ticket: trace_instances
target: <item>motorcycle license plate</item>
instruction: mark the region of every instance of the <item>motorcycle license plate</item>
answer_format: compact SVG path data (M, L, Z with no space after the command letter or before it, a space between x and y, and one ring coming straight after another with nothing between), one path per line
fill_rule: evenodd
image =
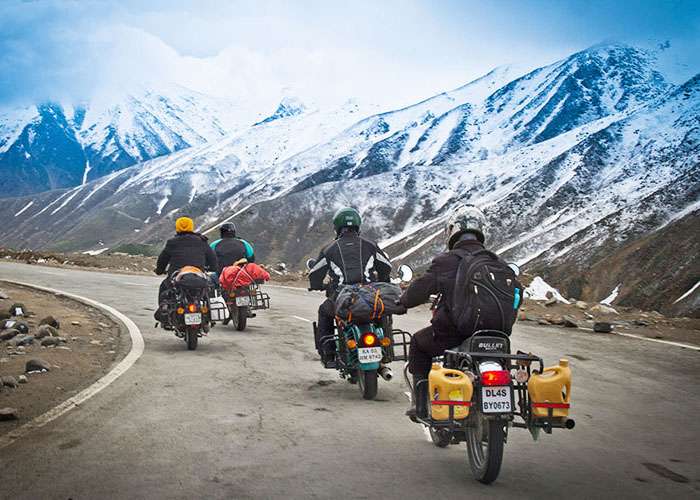
M248 296L239 296L241 297L236 297L236 305L239 306L250 306L251 304L251 298Z
M184 319L185 325L197 325L201 324L201 313L189 313L184 315Z
M482 409L483 413L508 413L512 412L512 390L510 386L492 386L490 387L482 387L481 390Z
M382 351L381 347L373 347L371 348L358 348L358 359L360 363L369 363L380 362L383 358Z

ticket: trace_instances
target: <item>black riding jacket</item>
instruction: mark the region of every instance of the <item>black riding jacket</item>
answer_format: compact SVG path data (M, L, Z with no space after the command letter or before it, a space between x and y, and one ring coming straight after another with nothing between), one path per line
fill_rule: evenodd
M355 231L344 231L330 244L323 249L309 275L310 288L320 290L324 289L323 283L326 275L330 276L331 284L327 291L329 296L333 295L341 285L375 282L389 282L392 266L388 257L375 242L363 238Z
M429 301L431 295L439 295L439 301L434 311L431 323L436 337L453 336L457 330L450 316L449 309L449 302L453 296L457 272L460 264L460 257L452 250L435 256L428 270L420 277L412 282L402 295L401 302L406 308L412 308ZM473 253L484 249L484 245L476 240L465 240L456 242L453 249L463 249Z
M210 246L216 253L218 264L218 272L221 273L224 267L231 266L236 262L244 258L249 262L255 262L254 251L252 245L245 240L233 236L225 235L221 239L214 241Z
M209 246L205 237L197 233L180 233L167 241L165 247L157 259L156 274L162 274L166 273L169 275L181 268L187 266L194 266L203 270L214 271L218 270L217 258L214 252Z

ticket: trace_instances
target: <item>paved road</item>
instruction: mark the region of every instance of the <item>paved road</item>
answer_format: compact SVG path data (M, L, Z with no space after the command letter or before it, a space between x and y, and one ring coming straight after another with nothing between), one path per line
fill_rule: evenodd
M700 365L698 352L639 340L576 331L518 326L513 337L514 347L540 354L550 363L567 354L572 363L575 430L556 432L534 443L527 432L518 428L510 434L500 479L490 487L475 483L468 474L464 447L433 448L422 429L402 416L407 404L402 380L380 383L379 401L364 402L357 388L337 379L334 371L323 370L315 357L309 322L321 297L304 291L270 287L273 308L253 320L245 333L218 326L194 353L186 351L183 342L166 332L153 329L152 311L158 280L150 277L117 275L0 263L0 278L17 279L92 297L129 315L141 328L147 345L144 355L126 374L90 401L0 452L0 498L9 498L288 498L562 498L687 498L700 496ZM428 320L425 310L397 319L397 325L413 332ZM688 482L680 482L665 470L684 476Z

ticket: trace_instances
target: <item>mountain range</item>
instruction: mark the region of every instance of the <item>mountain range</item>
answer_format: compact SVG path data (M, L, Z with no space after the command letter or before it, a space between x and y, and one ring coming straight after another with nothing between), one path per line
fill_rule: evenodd
M406 261L422 268L443 245L440 228L455 203L474 203L483 207L489 220L489 242L499 253L554 282L571 297L600 300L620 283L617 303L662 309L673 314L698 314L698 298L694 295L673 303L700 279L698 219L700 212L700 74L680 85L672 84L657 70L653 53L626 45L612 44L593 47L531 72L503 66L472 82L402 109L378 113L350 101L335 109L320 110L288 98L270 113L245 123L229 109L203 104L189 92L170 93L159 113L133 112L151 107L106 106L107 110L128 109L132 126L120 128L113 112L89 114L49 104L38 107L10 125L0 113L0 168L4 172L1 216L9 222L1 230L3 245L78 251L127 248L154 252L172 231L174 218L185 213L195 217L201 230L213 235L217 224L234 219L243 234L254 241L263 260L283 260L296 266L332 236L328 222L334 210L347 203L356 206L363 215L366 234L381 241L396 263ZM162 103L153 91L145 101ZM149 122L148 116L158 116L158 127Z

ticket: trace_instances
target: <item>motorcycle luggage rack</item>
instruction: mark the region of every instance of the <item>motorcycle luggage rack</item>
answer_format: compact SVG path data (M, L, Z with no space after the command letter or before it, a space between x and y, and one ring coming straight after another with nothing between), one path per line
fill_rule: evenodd
M270 295L260 290L259 286L256 284L249 286L251 301L250 310L262 310L270 308Z
M392 361L401 361L408 362L409 348L411 342L412 336L410 333L399 329L393 329L391 332L392 345L394 349L394 353ZM396 354L396 348L400 348L402 354ZM398 342L395 341L396 337L400 337L402 341Z
M254 283L247 286L239 287L227 291L227 303L235 305L235 297L240 296L248 296L250 300L249 310L253 311L256 310L270 309L270 295L260 290L258 283Z

